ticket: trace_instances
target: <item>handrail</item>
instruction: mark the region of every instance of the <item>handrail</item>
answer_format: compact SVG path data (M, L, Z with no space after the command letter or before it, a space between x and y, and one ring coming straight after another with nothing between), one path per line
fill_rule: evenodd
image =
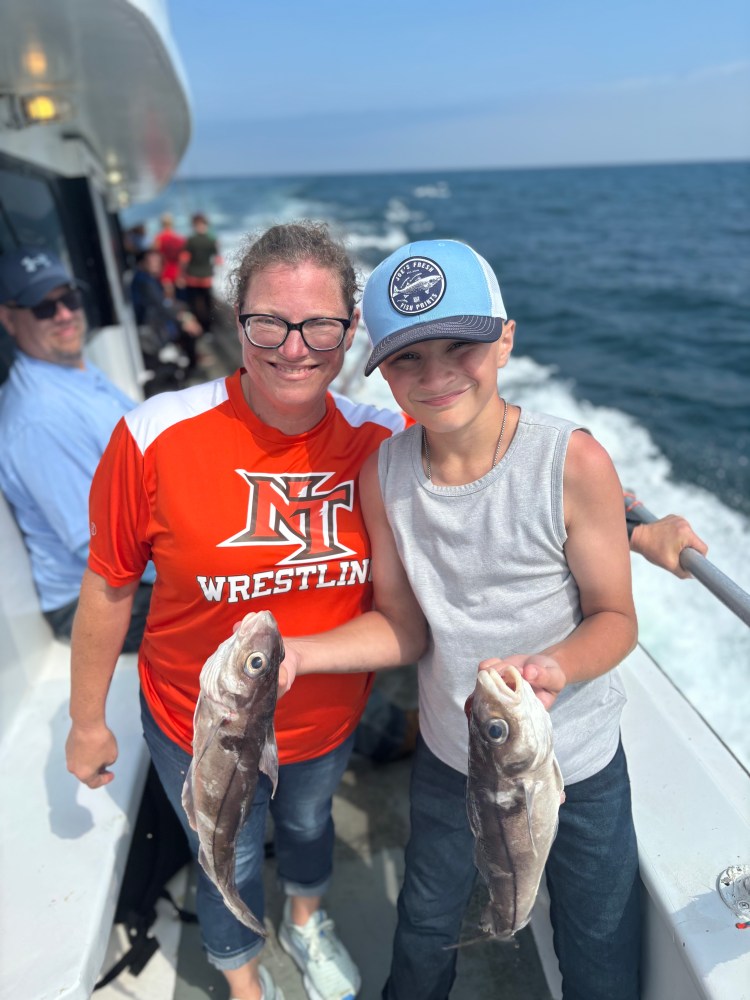
M694 548L686 547L680 552L679 559L680 565L695 578L746 624L750 627L750 595ZM639 501L627 504L628 518L646 524L655 522L659 519Z

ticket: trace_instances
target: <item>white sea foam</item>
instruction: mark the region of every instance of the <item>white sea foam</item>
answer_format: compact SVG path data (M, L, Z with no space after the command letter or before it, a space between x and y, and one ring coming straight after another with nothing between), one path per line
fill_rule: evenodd
M382 250L386 256L391 252L401 246L408 241L408 237L404 229L399 225L392 224L387 227L384 232L357 232L353 230L346 233L346 243L351 251L356 252L367 248Z
M433 184L420 185L414 188L412 193L416 198L435 199L445 199L451 197L451 192L448 183L444 181L440 181Z

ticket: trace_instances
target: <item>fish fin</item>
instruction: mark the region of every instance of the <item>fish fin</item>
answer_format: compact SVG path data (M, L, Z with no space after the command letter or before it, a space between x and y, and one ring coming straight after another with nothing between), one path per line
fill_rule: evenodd
M236 887L232 888L218 885L226 905L239 921L253 931L262 938L266 938L268 933L262 923L258 920L250 909L240 897Z
M208 856L203 844L200 844L198 852L198 860L205 873L219 891L226 905L239 921L264 939L268 936L265 928L242 899L236 886L233 875L227 878L217 871Z
M194 770L194 758L188 770L182 789L181 801L187 817L191 829L197 831L197 823L192 783Z
M194 734L193 743L194 751L193 762L196 767L199 765L203 757L213 741L222 725L227 721L227 715L222 715L216 718L208 732L207 736L201 742L200 748L195 746L196 739L195 738L196 728L194 722Z
M193 830L198 830L193 789L195 775L203 757L213 741L222 725L226 720L226 716L221 716L212 724L207 737L203 740L199 748L195 748L195 734L193 741L194 748L198 751L193 756L183 786L181 800L190 825ZM194 719L194 734L197 730L195 721L198 717L198 707ZM200 705L200 696L197 704Z
M262 751L259 764L259 770L265 773L272 783L272 798L275 793L278 779L278 753L274 727L270 726L267 738Z
M535 854L537 854L537 847L534 839L532 818L533 816L533 810L536 793L541 786L540 782L522 781L525 797L529 838Z

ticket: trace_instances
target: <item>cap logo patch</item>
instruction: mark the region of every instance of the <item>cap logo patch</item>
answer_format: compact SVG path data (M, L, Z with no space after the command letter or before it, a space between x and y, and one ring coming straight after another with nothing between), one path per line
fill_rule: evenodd
M51 266L51 262L47 255L43 253L40 253L33 257L28 255L23 257L20 262L25 271L30 274L35 273L38 268L46 268Z
M393 307L400 313L405 315L422 313L433 309L443 298L446 288L446 280L444 272L434 261L424 257L410 257L399 265L391 277L389 285L389 299Z

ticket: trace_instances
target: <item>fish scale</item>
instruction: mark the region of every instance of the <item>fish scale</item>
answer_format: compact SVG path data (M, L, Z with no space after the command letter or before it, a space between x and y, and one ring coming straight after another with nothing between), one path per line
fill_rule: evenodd
M562 776L553 752L551 720L530 686L513 666L506 666L500 670L490 669L479 672L473 697L469 726L469 763L467 787L467 813L475 841L475 864L488 887L489 902L480 919L480 930L500 939L509 939L528 923L555 833L563 787Z
M264 927L240 897L234 877L237 839L253 800L261 772L267 775L275 791L278 775L278 758L273 724L283 646L275 619L268 611L247 614L236 632L218 647L205 663L200 676L201 689L194 716L193 757L183 788L182 801L191 827L197 832L200 845L198 861L221 893L227 906L241 922L263 937L267 935Z

